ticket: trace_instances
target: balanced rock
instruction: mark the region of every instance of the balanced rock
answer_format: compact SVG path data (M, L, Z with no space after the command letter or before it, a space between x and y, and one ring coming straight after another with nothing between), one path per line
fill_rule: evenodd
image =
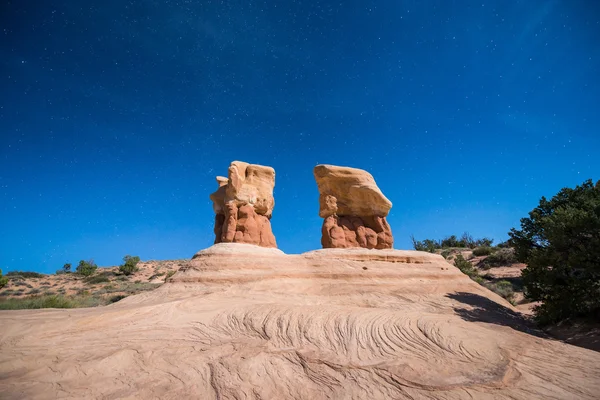
M319 202L320 208L319 214L324 220L321 240L323 248L337 248L360 247L371 249L389 249L393 247L393 238L391 230L386 218L393 204L383 194L377 186L372 175L361 169L328 165L317 165L314 170L314 174L320 194Z
M244 243L257 245L265 247L277 247L275 238L272 232L270 220L274 206L273 190L275 183L275 172L273 168L266 166L256 165L238 161L234 161L230 165L227 178L217 176L218 190L210 195L215 213L215 243Z

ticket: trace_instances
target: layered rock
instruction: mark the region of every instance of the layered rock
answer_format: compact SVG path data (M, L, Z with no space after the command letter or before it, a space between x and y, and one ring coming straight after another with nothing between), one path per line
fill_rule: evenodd
M377 186L372 175L365 171L355 168L326 165L317 165L314 170L314 174L320 194L319 202L320 208L319 215L324 218L321 241L323 248L340 248L359 247L371 249L391 249L393 245L393 238L391 230L386 218L393 204L383 194Z
M271 167L245 163L238 161L233 161L229 167L228 178L217 176L218 190L210 195L215 213L215 243L244 243L258 245L264 247L277 247L275 238L272 232L270 220L274 206L273 190L275 183L275 171Z

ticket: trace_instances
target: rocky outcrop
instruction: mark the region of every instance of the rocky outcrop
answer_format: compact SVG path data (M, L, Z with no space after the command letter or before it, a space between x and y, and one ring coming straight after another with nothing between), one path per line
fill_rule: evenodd
M266 166L256 165L238 161L233 161L229 167L228 178L217 176L218 190L210 195L215 213L215 243L244 243L258 245L264 247L277 247L275 238L272 232L270 220L274 206L273 190L275 182L275 172L273 168Z
M320 194L319 202L320 208L319 215L324 218L321 241L323 248L340 248L359 247L371 249L391 249L393 245L393 238L391 230L386 218L393 204L383 194L377 186L373 177L366 171L354 168L325 165L317 165L314 170L314 174Z

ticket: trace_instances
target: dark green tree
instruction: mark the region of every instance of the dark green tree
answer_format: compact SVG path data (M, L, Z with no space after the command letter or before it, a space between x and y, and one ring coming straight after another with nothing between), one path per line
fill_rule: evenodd
M121 272L126 275L130 275L138 271L139 269L137 266L140 260L140 256L134 256L126 255L123 259L124 264L122 264L119 268L120 272Z
M2 275L2 271L0 268L0 288L3 288L8 282L8 278Z
M78 265L76 269L76 273L77 273L84 276L90 276L96 271L97 267L97 266L93 260L88 261L82 260L81 260Z
M600 181L594 186L590 179L582 184L574 188L564 188L550 200L542 197L538 206L529 213L529 217L521 219L521 230L511 229L509 242L514 247L516 258L529 266L523 271L523 283L527 297L535 301L541 301L541 305L535 309L538 322L549 323L576 317L592 317L600 320Z

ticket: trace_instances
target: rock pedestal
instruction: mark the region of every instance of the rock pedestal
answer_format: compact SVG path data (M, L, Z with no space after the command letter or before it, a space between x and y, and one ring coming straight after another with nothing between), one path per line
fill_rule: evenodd
M219 188L209 196L213 203L213 208L216 214L214 231L215 235L215 243L243 243L252 244L264 247L277 247L275 238L272 232L270 221L274 205L273 190L275 182L275 172L273 168L266 166L256 165L238 161L233 161L229 167L228 178L222 177L217 177Z
M320 208L319 215L324 218L321 241L323 248L340 248L359 247L371 249L391 249L393 245L393 238L391 230L386 218L393 204L383 194L377 186L373 177L366 171L353 168L328 165L319 165L313 170L320 194Z

